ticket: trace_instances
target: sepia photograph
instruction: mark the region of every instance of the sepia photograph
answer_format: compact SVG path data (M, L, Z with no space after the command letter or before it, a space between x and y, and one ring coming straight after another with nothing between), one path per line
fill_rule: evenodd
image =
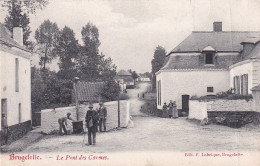
M206 165L219 166L260 166L260 0L255 0L0 0L0 51L1 143L0 166L56 165L113 166L202 166Z

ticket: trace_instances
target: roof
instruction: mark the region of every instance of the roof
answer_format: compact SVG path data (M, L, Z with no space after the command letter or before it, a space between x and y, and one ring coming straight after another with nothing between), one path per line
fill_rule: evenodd
M188 52L201 52L205 47L210 46L218 52L240 52L242 49L241 41L242 43L246 38L251 37L258 36L260 35L260 31L232 31L212 32L202 31L193 31L189 36L171 51L171 53Z
M124 82L134 82L134 79L131 77L125 77L127 78L123 78Z
M254 91L260 91L260 83L259 85L252 88L251 90Z
M260 37L247 37L246 39L241 42L241 44L250 43L255 44L259 42L260 41Z
M99 94L104 86L106 84L103 82L80 82L76 84L77 93L77 97L78 101L98 101Z
M260 43L257 43L256 45L248 56L248 57L253 58L260 59Z
M121 70L116 74L118 75L131 76L131 73L127 71L123 70Z
M175 53L177 54L173 54L167 57L167 61L163 67L162 66L161 70L182 69L223 69L228 70L231 65L237 62L238 62L239 56L239 54L235 55L234 54L220 55L216 54L214 61L214 65L210 65L205 64L204 54L198 53L191 53L181 54Z
M145 74L139 74L140 77L145 78L150 78Z
M30 52L30 51L23 46L22 46L19 44L14 40L13 39L11 36L12 36L11 32L1 23L0 24L0 41L10 46L19 48L25 51Z

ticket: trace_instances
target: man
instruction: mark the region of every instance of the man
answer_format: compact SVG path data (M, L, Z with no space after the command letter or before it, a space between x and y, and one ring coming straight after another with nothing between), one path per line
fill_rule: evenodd
M73 121L74 120L70 117L71 115L71 113L67 113L67 115L68 116L64 117L58 119L59 127L59 131L60 135L64 135L62 133L62 128L64 132L67 136L68 133L67 132L66 126L67 128L67 119L69 119Z
M4 141L2 143L3 145L7 144L8 136L8 128L6 114L4 113L2 113L1 126L3 134L1 137L3 138L0 138Z
M98 113L94 110L93 109L93 104L90 104L89 107L89 109L86 114L85 120L87 129L88 129L88 141L89 145L92 145L92 138L91 138L93 134L93 143L95 146L96 142L96 136L98 121Z
M106 131L106 124L107 114L107 110L103 103L101 101L99 104L100 106L98 110L99 118L100 118L99 121L99 131L102 132L102 124L104 128L104 131Z

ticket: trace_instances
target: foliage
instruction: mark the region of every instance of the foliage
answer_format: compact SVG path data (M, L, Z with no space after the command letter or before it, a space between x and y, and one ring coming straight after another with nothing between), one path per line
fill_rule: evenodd
M100 93L100 95L103 101L114 101L118 99L118 96L120 89L117 83L112 79L110 80L108 80L105 84L103 88Z
M129 98L129 96L125 93L120 93L119 97L121 101L122 100L128 100Z
M154 52L154 54L153 58L151 62L152 66L152 75L153 75L152 79L153 77L152 82L153 88L155 88L156 84L156 80L155 73L160 70L164 63L165 58L166 54L166 52L164 48L160 46L157 46Z
M105 54L104 56L101 52L101 57L99 63L99 72L101 76L101 78L103 81L107 81L114 78L116 74L116 65L114 64L113 63L111 58L109 57L110 58L105 58Z
M35 38L40 52L44 54L44 58L43 56L40 60L40 65L43 65L43 70L45 70L45 65L46 63L51 61L55 56L56 55L53 51L57 43L59 34L59 29L56 23L53 23L49 20L45 20L39 27L35 32Z
M58 74L59 78L66 79L71 79L77 76L77 60L79 51L79 47L78 42L75 37L75 32L74 34L73 30L66 26L61 30L56 46L53 50L54 53L59 57L60 61L59 66L60 70Z
M33 112L37 112L43 109L53 108L57 107L68 106L71 102L71 96L73 88L73 84L71 80L58 79L55 72L52 72L46 69L45 72L42 71L33 67L31 71L31 86L32 110Z
M89 23L83 27L81 32L84 45L80 47L80 54L78 62L79 66L78 72L79 70L82 81L83 80L90 81L94 81L98 79L99 79L100 75L99 68L99 64L102 57L99 55L98 48L100 45L99 36L99 32L97 27L91 23Z
M243 99L248 101L253 98L251 94L249 95L233 94L231 90L229 90L225 92L220 92L215 95L211 95L203 96L200 97L196 96L197 95L191 97L190 100L205 100L218 99L233 100L239 100Z
M27 13L31 13L35 14L37 9L42 9L48 5L49 1L50 0L3 0L1 3L2 7L8 7L12 6L12 2L16 2L21 4L21 8L22 7L24 12Z
M27 14L22 11L22 5L21 1L17 0L12 0L14 1L11 1L9 6L8 7L8 14L5 19L5 25L10 32L12 32L14 27L22 27L23 31L23 44L29 48L30 48L32 44L29 40L29 36L31 32L29 26L30 20Z

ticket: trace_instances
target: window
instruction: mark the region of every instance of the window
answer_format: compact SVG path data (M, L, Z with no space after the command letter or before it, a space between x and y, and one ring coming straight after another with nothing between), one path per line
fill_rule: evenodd
M207 92L214 92L214 88L212 87L207 87Z
M158 95L158 100L157 98L158 102L157 100L159 106L160 104L161 106L161 81L160 79L157 83L158 89L157 91Z
M248 74L245 74L241 76L241 94L244 95L248 95Z
M15 91L18 92L19 92L19 59L17 58L15 58Z
M205 64L214 64L213 61L214 54L212 53L206 53L205 56Z
M21 103L19 103L18 108L18 122L21 123L21 115L22 117L21 110Z

